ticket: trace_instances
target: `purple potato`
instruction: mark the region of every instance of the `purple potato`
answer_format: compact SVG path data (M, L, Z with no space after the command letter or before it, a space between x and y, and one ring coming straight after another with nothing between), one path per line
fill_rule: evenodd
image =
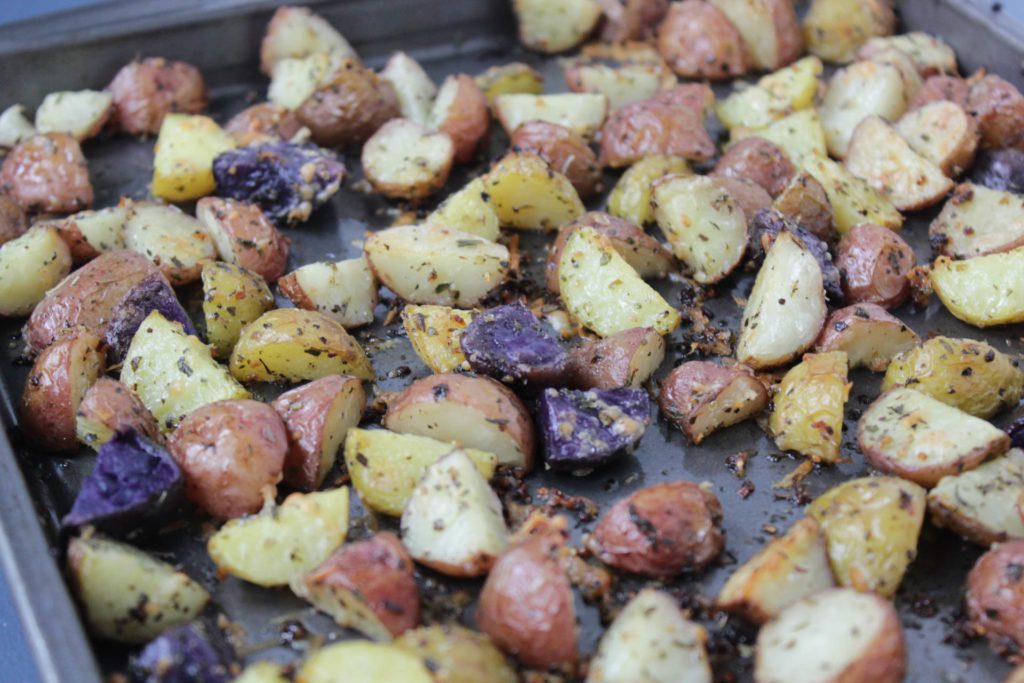
M827 243L815 235L790 221L776 209L767 208L756 211L750 222L750 237L748 248L753 262L758 263L762 260L767 250L781 230L786 230L798 238L816 259L822 271L824 286L828 299L834 302L840 302L844 299L840 273L833 260Z
M199 620L171 628L149 643L131 663L132 680L138 683L229 683L234 677L232 673L236 658L234 649L217 627L205 620Z
M461 348L474 371L505 381L517 381L546 386L559 383L565 376L569 356L561 345L555 332L549 325L539 321L522 302L494 307L474 317L461 336Z
M192 322L177 298L175 293L161 273L154 273L129 289L114 308L110 321L104 333L104 340L107 347L108 362L113 365L123 361L133 337L143 321L153 310L157 310L169 321L182 323L186 334L195 335L196 331Z
M1007 431L1011 440L1011 448L1024 448L1024 405L1015 411L1012 416Z
M980 154L973 167L970 178L972 182L996 190L1007 191L1019 194L1024 194L1024 151L1014 148L1006 148L994 150L988 150Z
M93 470L83 481L71 510L62 520L65 527L93 526L112 536L138 535L154 531L172 519L183 498L184 479L180 468L169 452L144 436L131 429L117 433L99 449Z
M269 218L279 225L293 225L307 220L315 209L327 202L339 189L346 173L345 166L334 153L311 144L299 144L276 142L226 151L215 158L213 166L218 195L258 204Z
M650 399L645 390L622 388L609 390L592 390L548 389L542 394L539 404L539 421L545 448L545 461L552 469L569 470L585 470L604 464L621 451L639 442L650 420Z

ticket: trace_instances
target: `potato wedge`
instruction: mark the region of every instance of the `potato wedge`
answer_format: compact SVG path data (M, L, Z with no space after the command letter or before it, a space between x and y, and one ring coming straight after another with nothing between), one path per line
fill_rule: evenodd
M844 63L852 61L864 43L872 37L887 36L895 32L896 18L891 3L887 0L868 0L851 4L845 0L812 0L811 5L803 19L803 31L808 51L829 62Z
M776 145L764 139L755 136L740 140L730 146L716 164L712 172L714 176L746 181L759 186L772 197L776 197L786 189L796 172L787 155Z
M642 226L654 220L654 212L650 202L655 181L667 175L687 175L693 173L684 158L654 154L645 157L625 170L608 197L608 212L615 216L629 221L638 226Z
M626 41L646 39L651 35L666 15L669 3L667 0L599 0L605 15L601 26L600 39L608 43L617 44Z
M756 128L765 126L795 111L812 108L821 85L820 79L823 72L821 60L814 56L806 57L761 78L755 85L740 89L715 104L715 110L720 122L728 128Z
M461 332L472 320L473 312L465 310L433 305L406 305L401 314L404 328L416 354L434 373L448 373L463 367L466 359L461 347Z
M38 303L43 300L47 292L56 286L70 273L72 262L71 251L53 227L35 227L0 246L0 315L8 317L24 316L32 312Z
M699 161L709 160L715 156L715 146L704 126L705 116L713 104L714 96L707 83L689 83L676 86L651 98L622 107L611 114L601 129L600 161L602 165L617 168L631 165L652 154L676 156Z
M818 111L812 107L795 111L762 127L744 128L735 128L730 131L732 142L753 136L760 137L771 142L784 151L792 162L798 166L808 158L824 158L828 155L824 129Z
M422 659L390 643L376 643L358 640L353 640L335 644L319 649L306 660L296 674L295 683L335 683L341 679L349 683L377 683L385 681L408 683L435 683L435 679Z
M217 258L216 245L202 223L174 206L155 202L139 201L128 204L128 212L124 228L124 241L127 248L145 255L156 265L172 285L178 286L198 280L205 264Z
M726 367L707 361L688 361L678 366L666 376L661 385L660 406L661 414L676 424L694 444L699 444L711 433L749 419L764 410L768 402L768 394L764 386L745 365Z
M268 24L260 46L260 69L265 74L270 75L275 64L284 59L299 59L319 53L335 53L342 57L356 57L356 53L345 38L326 20L306 7L284 6L278 8Z
M557 124L569 129L588 139L593 137L601 127L609 113L609 101L605 95L597 93L567 93L538 95L518 93L498 95L494 101L494 113L509 137L524 123L535 120L544 121Z
M125 248L124 241L124 227L128 213L128 208L124 204L95 211L86 211L71 215L62 220L50 224L56 229L71 251L73 261L77 264L84 263L96 257L101 253Z
M953 194L929 228L929 241L945 255L960 258L968 258L1007 251L1024 246L1024 197L1011 192L993 189L973 183L964 183L957 186Z
M287 265L290 243L270 221L259 206L235 200L216 197L205 197L196 204L196 216L214 242L218 254L222 260L241 266L261 276L269 283L276 282L283 273Z
M527 48L547 53L556 53L568 50L579 44L593 31L602 15L601 5L594 0L514 0L512 4L518 23L518 33L520 42Z
M916 99L917 94L923 86L923 80L913 61L904 51L894 47L886 47L873 52L869 60L878 63L895 67L900 73L904 86L906 100L910 103Z
M907 568L916 555L918 540L925 513L925 490L917 484L894 477L885 476L853 479L830 489L821 495L808 506L805 514L818 522L828 540L829 559L838 584L861 591L873 591L887 598L894 596Z
M1020 361L981 341L937 336L895 358L888 366L881 388L883 392L897 386L906 386L974 416L986 419L1005 409L1015 407L1024 395L1024 372L1020 367Z
M902 116L910 101L901 73L895 66L870 61L859 61L837 72L831 80L820 107L820 111L829 153L841 159L846 157L849 144L858 125L869 116L877 116L889 121L896 121Z
M872 187L862 179L854 175L842 165L828 158L820 157L804 160L802 168L819 182L824 189L834 212L836 230L842 235L860 223L871 223L897 231L902 226L903 217L886 195Z
M752 66L756 69L774 70L786 65L796 59L803 51L804 46L799 24L793 5L786 0L709 0L725 13L741 34Z
M478 148L488 131L490 120L487 97L471 76L464 74L453 74L446 78L438 92L431 109L428 121L430 128L449 135L453 142L455 150L454 155L456 163L468 163L474 159Z
M476 77L476 81L487 97L489 105L493 108L496 99L499 95L508 94L528 94L539 95L543 92L544 76L532 67L522 62L513 62L490 67Z
M457 444L409 433L397 433L386 430L353 428L347 432L344 447L344 457L349 474L362 503L378 513L393 516L401 516L413 492L431 465L457 448ZM463 449L486 481L493 477L498 460L494 453L468 448Z
M585 209L579 195L568 178L552 168L540 157L533 154L511 152L497 162L490 171L481 178L484 191L489 197L489 202L503 227L550 230L566 224L582 215Z
M604 63L586 58L567 63L565 70L565 81L571 92L604 94L608 99L610 112L623 106L650 98L663 90L673 87L677 82L661 59L652 62L621 60L609 60L613 63Z
M477 177L462 188L448 196L424 221L425 226L453 229L476 235L491 241L497 241L500 235L500 224L482 179Z
M366 380L373 380L375 375L372 365L358 342L348 334L338 322L318 312L295 309L277 309L265 313L243 329L230 357L229 366L232 376L243 382L267 381L300 382L337 374L349 375Z
M381 127L364 145L361 158L365 177L377 191L388 197L415 200L423 199L441 188L447 180L453 161L455 150L451 137L444 133L429 133L422 126L406 119L393 119Z
M501 245L460 230L422 226L400 226L379 231L369 236L364 245L366 258L373 273L379 281L409 303L464 306L473 306L503 282L510 266L508 249Z
M266 97L270 102L283 107L290 112L296 110L314 94L320 86L330 83L343 67L347 60L341 53L327 52L317 52L301 58L283 58L274 63L270 73L271 78Z
M432 103L437 93L436 85L418 62L400 50L390 57L380 75L392 84L398 97L402 117L422 126L427 125Z
M320 147L348 149L363 145L384 123L401 115L398 97L391 83L353 58L346 58L332 68L332 72L315 82L315 88L291 115L296 127L305 126L307 135ZM288 141L292 136L283 137Z
M822 271L815 258L799 240L785 230L775 239L764 260L744 310L736 352L739 361L755 369L774 367L788 363L812 346L825 322L827 312Z
M1024 121L1024 96L1016 86L997 75L979 73L980 78L976 77L969 80L970 88L967 108L978 122L982 148L1021 147L1024 143L1024 133L1021 128Z
M85 619L91 631L102 638L127 643L145 643L171 627L187 622L198 616L209 600L209 593L189 576L129 545L96 537L72 539L67 552L68 570L72 587L83 609Z
M657 45L661 55L676 74L688 78L715 80L728 79L746 73L748 60L743 39L736 27L726 14L713 4L702 0L686 0L669 5L668 12L658 29Z
M1024 541L1012 540L996 545L978 559L967 578L965 605L969 623L974 632L986 635L993 650L1002 655L1015 655L1024 645L1024 620L1019 609L1022 596L1022 585L1016 577L1017 567L1021 566L1024 559Z
M880 50L895 48L905 53L913 62L919 73L924 77L940 74L957 74L957 58L952 48L937 36L921 32L914 31L898 35L874 37L865 42L858 55L861 59L870 59L872 55Z
M206 339L213 349L215 357L228 358L244 327L274 307L275 300L265 281L256 274L238 266L218 261L209 261L204 264L201 274L203 289L203 314L205 322Z
M749 560L732 573L718 594L715 604L721 609L741 616L755 623L762 624L778 616L785 608L806 597L835 586L835 582L829 562L826 537L814 519L805 518L796 522L783 536L773 539Z
M278 282L279 290L298 308L317 311L335 320L348 330L372 323L374 319L374 310L379 300L377 284L365 256L337 262L324 261L306 264L288 274Z
M1024 246L1007 252L976 257L963 261L954 261L942 255L933 264L930 275L931 284L935 292L949 311L957 318L977 327L986 327L1024 322L1024 288L1020 284L1020 274L1024 268Z
M995 458L967 472L943 477L928 495L928 506L931 522L937 526L946 528L980 545L987 546L1009 540L1024 538L1024 523L1017 507L1017 502L1024 491L1024 451L1012 448L1002 457Z
M695 280L702 284L715 283L727 276L740 262L746 250L747 236L747 218L741 206L732 193L714 178L703 176L666 176L655 182L651 199L655 220L672 247L675 255L689 267Z
M75 430L78 441L96 450L110 439L118 431L133 431L159 444L163 439L154 417L138 398L119 381L106 377L99 377L86 392L79 403L75 418Z
M815 345L815 350L819 353L841 351L847 354L849 369L865 367L874 372L883 372L898 355L908 351L918 344L919 339L916 333L880 306L868 303L852 305L832 312L827 320Z
M805 354L802 361L787 372L780 384L774 399L774 409L769 420L769 430L775 437L776 445L781 449L794 451L810 458L815 462L839 462L845 404L852 385L847 379L847 354L841 350L822 353Z
M229 574L261 586L283 586L318 567L343 543L348 529L349 501L348 487L342 487L311 493L293 493L279 506L270 500L258 515L230 520L208 539L207 550L221 575Z
M873 681L877 683L898 683L904 679L907 666L907 652L900 618L892 604L878 597L843 588L832 588L807 597L791 605L763 627L758 635L754 677L761 683L840 683L856 681Z
M600 340L587 341L570 350L567 370L570 386L581 389L602 389L639 388L658 370L664 358L666 346L665 340L653 327L641 327L622 331Z
M908 277L916 264L914 250L896 233L889 229L869 223L861 223L844 234L838 246L838 252L835 263L842 276L843 297L848 304L874 304L886 309L893 309L903 304L911 295Z
M32 122L25 117L23 105L17 104L8 107L0 115L0 149L10 149L35 136L37 132Z
M299 121L294 113L279 104L267 101L258 103L245 108L227 121L223 127L225 131L232 136L239 147L256 144L286 141L298 141L310 135L310 131Z
M199 198L212 193L216 187L212 169L213 160L218 154L235 148L234 139L222 129L211 118L204 116L171 113L164 117L157 139L153 163L154 167L151 191L155 197L175 202L180 202Z
M648 683L711 683L713 678L706 648L707 635L704 628L684 617L675 600L666 593L649 588L640 591L621 611L602 637L595 655L590 664L586 683L632 683L639 680Z
M636 272L617 252L609 239L592 228L583 226L572 232L564 247L558 269L560 294L568 312L573 318L603 337L631 328L650 326L662 334L668 334L678 326L681 318L679 312L667 303L660 294L644 282ZM614 292L614 297L609 300L609 292Z
M941 168L914 151L892 126L877 116L868 116L857 126L849 143L846 154L846 167L850 172L866 181L870 186L886 195L897 210L904 211L916 211L939 202L953 186L953 181L944 174Z
M405 632L394 641L395 645L422 658L425 662L429 662L434 683L474 683L485 680L494 683L518 683L519 677L506 657L486 635L455 624L446 624L415 628Z
M528 121L519 127L510 137L510 148L517 153L535 154L544 160L553 169L565 175L581 197L593 195L601 189L602 173L595 154L580 135L562 126L544 121Z
M515 394L498 382L489 378L449 374L439 374L416 380L390 402L383 423L386 428L396 432L430 437L493 453L501 464L514 465L529 471L533 466L534 443L533 424L525 407Z
M948 176L955 177L969 167L973 162L979 139L976 121L960 106L950 101L938 100L909 111L896 123L896 130L908 143L913 150L937 166Z
M100 132L111 116L113 98L111 93L91 90L52 92L43 99L36 112L35 127L41 133L64 133L80 141L92 138Z
M836 239L835 216L827 195L821 183L807 172L802 170L795 172L790 181L774 199L773 207L789 220L829 244L834 243Z

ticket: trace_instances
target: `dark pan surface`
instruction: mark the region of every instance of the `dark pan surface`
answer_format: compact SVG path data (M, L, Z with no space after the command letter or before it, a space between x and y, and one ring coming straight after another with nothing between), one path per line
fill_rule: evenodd
M717 564L699 574L682 577L668 586L709 630L716 673L724 680L751 680L753 632L736 620L710 614L703 609L733 569L802 515L803 504L834 484L870 473L853 441L852 432L860 411L877 395L878 377L858 370L847 411L843 450L850 463L816 469L797 490L773 488L801 462L780 452L752 421L715 434L698 447L689 445L680 432L661 423L649 429L637 451L583 478L540 471L527 478L532 493L544 485L593 499L602 510L637 487L679 478L709 483L724 506L728 548ZM981 641L966 638L961 609L965 576L981 550L926 524L916 558L896 598L908 641L909 681L999 681L1010 668ZM305 649L322 640L351 636L284 590L268 590L231 578L220 581L206 553L202 520L191 520L188 526L147 543L144 548L178 564L212 590L216 608L245 629L246 657L296 661ZM86 44L72 50L86 59L94 51L102 70L83 74L75 87L104 85L133 45L144 53L189 58L212 77L211 114L221 122L263 94L265 86L252 65L266 13L246 14L223 41L228 59L215 68L210 45L188 44L172 48L168 38L155 41L176 53L140 48L143 43ZM35 455L14 426L12 403L19 396L28 368L21 361L20 320L0 325L6 343L0 351L0 372L9 437L50 546L50 555L58 558L62 542L57 527L94 460L87 451L66 459ZM457 35L425 29L404 45L438 81L452 72L478 73L488 66L514 60L527 61L546 73L548 91L565 90L558 59L542 59L516 47L502 1L469 3L448 2L436 6L495 5L493 10L460 14L469 24ZM400 208L359 190L358 158L345 158L353 175L331 203L301 227L287 232L292 241L291 268L315 260L358 256L365 232L391 225ZM1024 45L998 35L975 54L969 43L990 34L943 3L922 0L902 3L907 28L938 33L956 46L965 71L984 65L1019 84ZM85 146L99 207L115 203L120 196L145 197L151 172L152 142L120 138L92 141ZM380 325L389 304L386 296L373 327L357 334L371 355L382 391L394 391L429 373L412 351L399 323ZM920 333L983 338L1012 354L1024 351L1022 325L983 332L954 320L935 299L923 310L907 306L895 313ZM427 615L455 615L472 625L472 603L453 608L461 595L474 595L478 582L455 582L423 570L420 575ZM742 273L722 283L708 304L717 324L736 332L741 311L733 297L747 298L754 274ZM336 21L371 66L378 66L401 41ZM520 290L536 292L548 236L519 233L523 251L529 258ZM913 215L902 230L922 263L930 259L926 227L934 213ZM603 630L596 608L579 603L582 651L592 653ZM504 151L507 141L495 128L489 148L474 167L454 174L445 192L454 190ZM55 590L58 628L68 628L67 648L52 648L49 656L58 661L75 657L76 622L60 615L64 591ZM662 375L688 356L687 324L673 335ZM123 670L127 651L100 643L96 651L105 672ZM45 68L31 75L43 84L39 94L70 85L66 74L51 76ZM755 452L742 479L727 468L726 457L741 451ZM369 6L355 1L317 9L333 19L335 11L352 14ZM351 539L375 524L356 504ZM24 501L0 498L0 514L9 523ZM672 304L680 304L679 284L664 282L656 284ZM0 550L17 555L24 567L33 548L0 544ZM181 295L195 311L199 293L186 289ZM35 105L33 89L18 93L25 104ZM574 528L577 538L593 524L579 521ZM405 27L418 25L407 16L392 16ZM985 54L1011 71L975 58ZM260 391L269 398L281 389L264 386ZM637 587L631 580L619 581L620 590ZM30 562L48 564L50 559L35 554ZM424 27L438 23L420 13ZM11 454L0 452L0 465L6 465ZM74 680L90 680L84 668ZM383 2L394 8L411 3ZM603 208L602 199L589 208Z

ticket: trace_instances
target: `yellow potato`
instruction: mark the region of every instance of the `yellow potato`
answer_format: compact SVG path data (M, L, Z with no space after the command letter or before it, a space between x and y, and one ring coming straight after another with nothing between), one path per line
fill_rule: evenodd
M471 311L435 305L407 305L402 312L403 325L415 352L434 373L445 373L452 372L467 362L460 343L462 330L472 321L473 315Z
M258 275L239 266L219 261L212 261L204 264L201 276L203 287L203 313L205 321L207 342L213 347L215 355L220 358L228 358L243 328L275 305L275 299L265 281Z
M871 223L898 231L902 225L903 217L884 194L873 188L866 182L852 174L842 165L822 155L821 157L804 159L803 169L817 180L823 187L833 208L836 228L841 236L857 225L864 223Z
M774 409L768 425L780 449L795 451L816 461L836 462L839 458L845 405L852 385L847 380L847 354L841 350L827 353L806 354L801 362L785 374L774 400Z
M744 128L735 128L731 130L731 138L733 142L752 136L761 137L771 142L783 150L794 164L798 165L808 157L819 158L828 156L824 129L819 115L816 109L808 108L793 112L762 127Z
M154 159L154 168L151 191L154 196L174 202L196 199L212 193L216 187L212 167L213 161L216 156L235 147L234 139L210 118L205 116L170 113L164 118L156 143Z
M651 205L652 188L655 181L669 174L686 175L693 173L685 159L680 157L660 155L652 155L643 158L628 168L622 175L608 197L608 213L641 226L654 220L654 211Z
M476 683L482 681L490 683L517 683L518 677L505 656L487 636L455 624L420 627L407 631L394 641L394 645L433 663L431 669L437 683Z
M1021 284L1021 274L1024 270L1024 247L1007 252L976 257L961 261L954 261L942 255L933 264L931 272L931 283L935 292L949 311L957 318L978 327L986 327L1024 322L1024 288Z
M295 683L385 683L435 683L424 662L417 656L393 644L364 641L347 641L323 647L310 656L296 674Z
M716 113L720 121L728 128L754 128L764 126L793 112L813 106L819 88L823 66L820 59L811 55L761 78L756 85L736 91L716 104Z
M563 175L551 169L544 160L534 154L521 154L513 152L503 158L482 178L484 189L490 197L491 205L502 226L523 229L554 229L569 223L584 213L584 206L571 182Z

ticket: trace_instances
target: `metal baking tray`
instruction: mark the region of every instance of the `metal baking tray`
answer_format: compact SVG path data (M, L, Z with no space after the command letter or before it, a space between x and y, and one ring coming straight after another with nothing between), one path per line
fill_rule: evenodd
M869 473L851 438L855 418L877 393L878 377L858 371L849 406L843 449L851 462L814 471L797 491L773 488L799 461L780 452L752 421L714 435L697 448L661 421L649 429L637 451L582 479L540 470L527 478L531 492L544 485L593 499L601 508L638 487L676 478L711 482L724 507L728 548L717 563L699 574L682 576L668 587L709 628L712 659L719 680L751 679L753 630L704 609L734 567L757 551L776 529L782 530L802 515L802 504L837 482ZM32 109L51 90L104 87L119 67L136 56L162 56L190 61L203 71L212 89L210 111L221 122L262 94L267 84L257 71L258 42L275 3L269 0L116 0L99 6L0 28L0 108L19 102ZM5 430L0 436L0 560L12 589L42 681L90 683L124 668L129 650L88 640L61 574L62 544L57 521L67 511L94 458L84 451L70 458L39 455L18 431L15 406L28 370L21 358L20 320L0 322L0 392ZM546 73L548 91L564 90L559 59L527 53L517 46L508 0L344 0L329 2L307 1L342 31L371 66L380 66L393 49L403 49L417 57L437 80L452 72L478 73L490 65L521 59ZM966 638L961 607L965 576L981 550L926 524L916 558L895 599L908 640L909 681L998 681L1010 668L982 642ZM245 629L244 658L294 662L318 640L351 636L284 590L267 590L233 579L219 580L205 552L200 524L194 519L187 528L148 542L146 549L178 564L212 590L215 608ZM1024 87L1024 29L992 7L967 0L903 0L898 3L904 27L939 34L957 50L965 74L982 66ZM292 231L291 267L327 257L342 258L358 255L365 232L389 225L395 208L376 196L357 192L358 158L345 159L353 175L331 203L304 225ZM98 207L115 203L121 195L146 196L153 142L111 137L85 143ZM381 391L394 391L427 374L396 323L386 329L379 324L358 334L371 351ZM924 310L907 306L896 313L919 332L983 338L1013 354L1023 352L1024 325L982 332L956 321L934 299ZM472 604L452 610L451 595L476 593L478 582L446 580L425 570L419 576L428 614L457 616L472 625ZM709 304L717 324L736 330L740 314L732 297L748 295L754 276L745 272L722 283ZM927 225L934 213L912 215L903 231L922 262L928 258ZM579 604L582 652L591 653L603 630L595 607ZM455 172L446 190L454 189L503 151L506 141L499 131L476 166ZM522 234L528 272L535 281L543 262L544 236ZM755 453L742 480L726 467L726 457L743 450ZM683 359L685 326L673 335L663 373ZM679 303L678 285L659 283L670 302ZM620 590L636 588L634 580L621 579ZM592 525L576 520L576 537ZM195 303L196 291L185 289L182 298Z

